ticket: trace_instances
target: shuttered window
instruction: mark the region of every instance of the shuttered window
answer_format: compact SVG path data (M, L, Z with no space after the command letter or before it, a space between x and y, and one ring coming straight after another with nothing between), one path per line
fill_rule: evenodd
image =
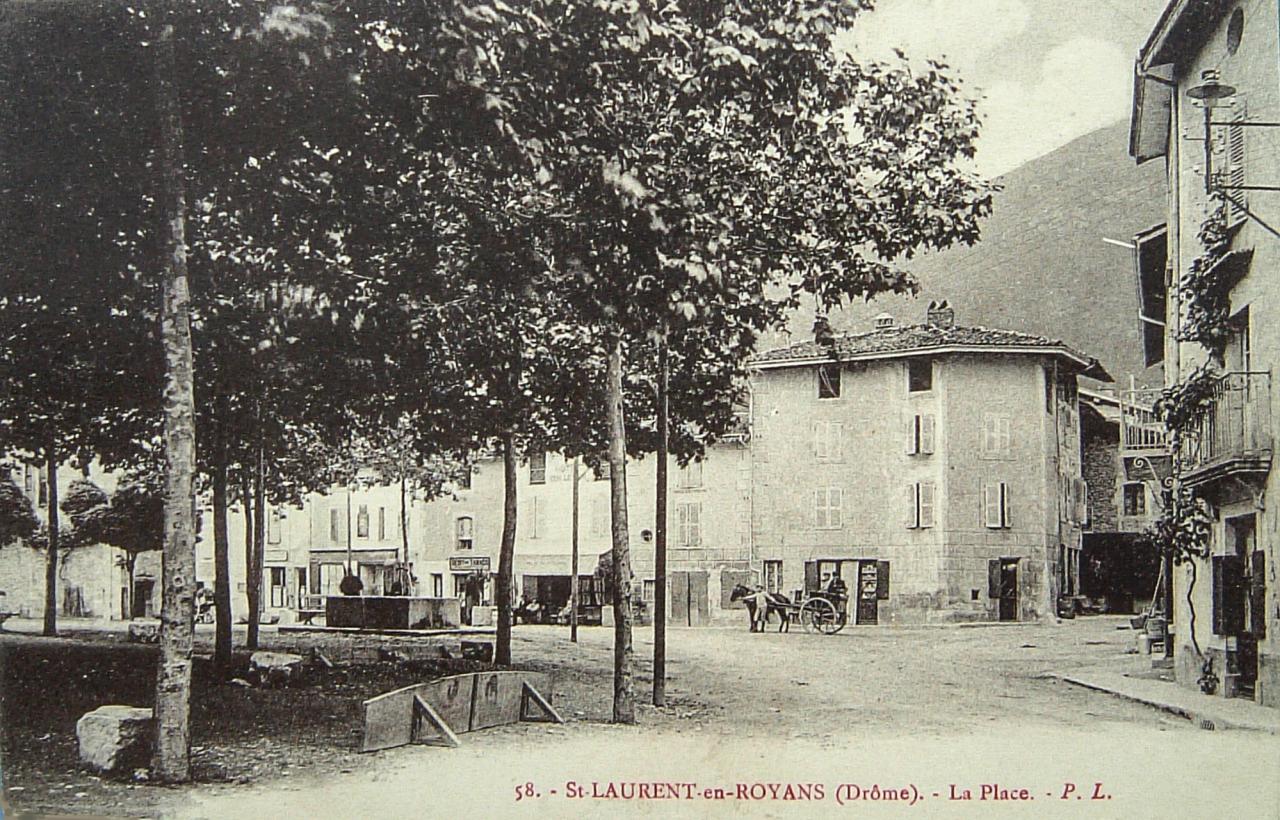
M699 461L693 461L683 467L679 468L677 479L677 489L695 489L703 487L703 464Z
M1006 415L987 413L984 417L984 422L982 442L982 452L985 457L999 458L1008 457L1011 453L1011 418Z
M547 457L545 451L530 453L529 458L529 480L531 484L542 484L546 482L546 472Z
M701 535L700 520L701 504L697 502L683 502L676 504L677 545L686 548L697 547L701 545Z
M1221 186L1226 195L1225 199L1227 224L1231 226L1246 219L1248 202L1247 191L1239 189L1246 184L1246 134L1248 128L1240 124L1246 120L1245 101L1238 97L1235 101L1235 108L1231 116L1231 124L1217 128L1215 156L1215 185Z
M982 493L984 525L988 528L998 529L1011 527L1010 496L1009 488L1006 482L993 482L983 486Z
M843 422L816 421L813 425L813 443L815 459L820 462L839 462L843 460Z
M906 452L911 455L924 455L933 454L935 447L935 417L931 414L916 414L908 418L906 437L907 435Z
M935 485L931 482L915 482L907 485L908 508L907 527L913 529L933 528L935 520Z
M818 488L814 491L815 525L816 529L838 529L842 527L842 489L837 487Z

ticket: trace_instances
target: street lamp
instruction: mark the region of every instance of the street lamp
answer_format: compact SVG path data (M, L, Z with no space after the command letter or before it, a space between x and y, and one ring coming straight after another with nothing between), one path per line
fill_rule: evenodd
M1201 74L1200 83L1187 89L1187 96L1202 103L1204 111L1205 192L1210 194L1216 189L1230 198L1228 191L1280 191L1279 186L1213 184L1212 149L1211 129L1215 126L1244 127L1280 127L1280 122L1263 122L1242 120L1231 122L1214 121L1211 113L1225 101L1235 97L1237 89L1233 86L1222 82L1218 69L1205 69Z

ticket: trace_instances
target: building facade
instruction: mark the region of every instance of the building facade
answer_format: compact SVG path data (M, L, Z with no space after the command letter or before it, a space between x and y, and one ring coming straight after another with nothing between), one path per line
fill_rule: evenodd
M1169 4L1141 50L1137 61L1130 153L1137 161L1164 160L1167 182L1167 223L1161 232L1164 254L1139 254L1137 271L1147 318L1163 322L1163 354L1166 385L1181 385L1208 362L1213 374L1193 423L1171 456L1174 484L1195 494L1211 519L1208 555L1173 570L1174 665L1181 684L1280 706L1280 601L1276 576L1279 478L1271 463L1276 430L1272 410L1280 400L1272 367L1280 358L1280 239L1280 51L1280 30L1274 6L1253 2L1199 2L1175 0ZM1216 332L1207 345L1187 340L1193 319L1203 325L1206 316Z
M969 620L1031 620L1054 616L1059 593L1077 586L1084 510L1077 375L1109 379L1097 363L1057 342L1021 333L955 326L951 309L931 304L927 324L898 326L885 315L870 332L823 337L766 353L755 360L752 381L752 536L766 586L792 596L808 594L839 575L851 594L849 618L855 624Z

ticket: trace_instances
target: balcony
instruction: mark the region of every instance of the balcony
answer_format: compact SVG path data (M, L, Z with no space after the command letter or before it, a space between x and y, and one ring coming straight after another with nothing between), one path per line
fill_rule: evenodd
M1183 435L1181 450L1182 478L1184 484L1193 486L1208 483L1228 476L1240 478L1265 477L1271 466L1273 443L1270 408L1270 374L1263 372L1234 372L1224 375L1215 386L1208 409L1200 416L1193 429Z
M1121 392L1120 397L1121 427L1121 449L1127 455L1162 455L1168 452L1167 430L1152 408L1160 395L1160 390L1130 390Z

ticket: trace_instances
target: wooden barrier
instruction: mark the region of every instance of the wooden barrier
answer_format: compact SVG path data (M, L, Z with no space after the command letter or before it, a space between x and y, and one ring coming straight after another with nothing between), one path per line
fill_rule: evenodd
M451 746L460 745L458 734L523 721L565 722L550 704L550 677L544 673L513 671L493 671L457 675L392 691L364 701L364 730L361 751L373 751L414 743L436 743Z

